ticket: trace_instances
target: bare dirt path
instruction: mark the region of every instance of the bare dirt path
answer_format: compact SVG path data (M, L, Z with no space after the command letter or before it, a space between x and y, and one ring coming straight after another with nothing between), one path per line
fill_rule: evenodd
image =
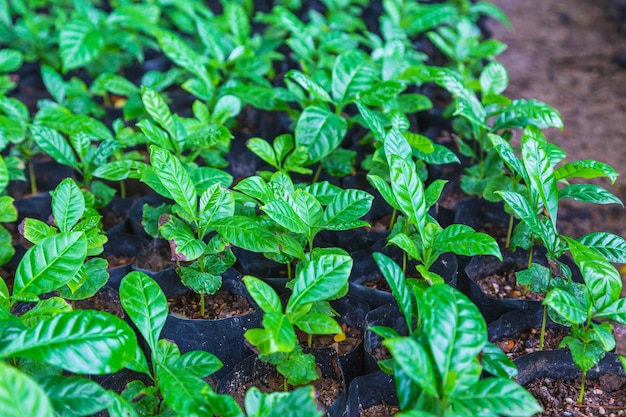
M507 14L515 29L511 33L495 21L490 24L494 37L507 43L510 48L498 58L509 69L510 85L506 92L510 98L540 99L559 110L564 119L565 130L552 129L546 132L548 139L566 150L569 160L582 159L593 159L609 163L622 174L613 187L606 181L597 181L626 202L626 68L620 66L614 58L621 52L626 52L626 32L611 15L611 0L491 0ZM576 237L589 232L606 230L626 237L626 210L618 206L595 206L584 204L566 204L565 209L573 206L574 210L562 210L561 232Z

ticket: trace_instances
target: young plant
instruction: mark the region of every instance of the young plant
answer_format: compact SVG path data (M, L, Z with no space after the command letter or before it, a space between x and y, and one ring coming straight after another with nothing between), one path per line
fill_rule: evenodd
M352 189L345 190L326 182L315 183L305 187L296 189L288 176L279 172L273 175L268 183L259 176L249 177L238 183L234 188L259 202L260 208L271 220L275 224L287 232L279 235L282 252L302 260L314 256L314 239L321 230L341 231L370 226L360 218L370 210L373 198L370 194L362 190ZM301 241L306 242L306 247L302 247ZM308 249L309 256L304 252Z
M308 160L308 149L304 146L295 146L292 134L283 134L278 136L274 139L272 144L265 140L257 137L249 139L246 145L251 151L268 164L273 167L276 171L287 175L291 172L304 175L311 174L313 171L303 166ZM262 171L257 174L266 181L269 182L273 173L269 171Z
M66 178L51 192L52 198L52 216L53 224L50 225L40 220L32 218L25 218L20 225L20 231L24 237L33 244L37 244L52 236L56 236L71 233L84 233L86 244L86 256L93 257L84 262L79 269L78 273L74 274L68 282L59 288L60 296L69 300L79 300L91 297L106 283L109 277L107 270L108 265L106 260L95 256L101 254L104 250L103 246L107 241L107 237L101 227L100 222L101 216L88 209L85 199L85 195L71 178Z
M56 297L40 299L41 295L62 289L81 275L88 250L88 239L84 231L65 231L44 237L27 250L17 268L11 295L4 280L0 279L0 393L3 400L3 410L11 415L34 415L51 416L63 413L74 415L91 415L111 406L112 400L105 390L95 382L79 376L64 376L63 371L79 374L99 375L117 372L129 364L138 348L136 336L128 324L119 318L108 313L91 310L73 310L63 299ZM36 306L19 316L11 312L20 301L34 302Z
M158 231L162 237L169 241L172 252L172 259L177 261L192 262L190 265L178 268L183 284L188 286L201 295L201 315L204 316L204 294L213 294L221 287L221 274L234 264L236 259L229 246L233 245L255 252L278 252L278 241L275 235L262 227L251 217L235 214L235 200L232 192L226 188L232 181L232 177L217 169L206 167L198 167L191 174L179 159L167 150L156 146L150 146L150 168L143 171L142 180L163 196L171 199L175 202L169 210L158 218Z
M10 74L13 72L18 70L23 64L23 55L20 51L13 49L4 49L0 49L0 98L15 88L16 84L11 78Z
M7 157L6 159L0 155L0 223L16 221L18 216L17 210L14 206L14 200L11 196L5 195L7 186L12 179L24 179L20 170L14 168L18 161L13 157ZM0 224L0 267L11 260L15 253L15 250L12 243L12 235L4 226Z
M244 282L251 296L263 311L262 329L251 329L245 332L246 339L257 349L260 359L276 366L279 373L284 376L285 392L289 385L303 385L319 378L316 369L316 363L313 355L304 353L298 343L295 329L297 328L309 335L309 345L313 334L329 334L342 335L342 330L338 323L331 316L332 309L327 301L343 297L347 293L349 276L352 268L352 259L347 255L331 253L325 253L314 259L300 262L294 279L290 284L292 292L284 310L279 297L271 287L260 279L250 276L244 277Z
M621 275L609 261L626 262L626 257L622 255L616 258L614 254L608 259L599 251L587 246L590 238L586 237L576 240L564 236L571 253L583 276L584 284L573 283L566 287L554 286L547 295L543 303L550 309L551 316L555 321L570 327L570 334L563 339L559 347L569 347L574 362L582 372L582 378L578 400L578 405L582 404L586 380L587 372L597 364L607 352L612 351L616 346L612 322L626 324L626 299L620 297L622 286ZM602 240L606 243L611 240L609 236L596 235L592 238ZM622 239L619 246L623 250L626 246L626 242Z
M446 285L436 284L425 289L415 289L415 297L419 314L416 327L410 336L401 337L391 329L373 328L384 338L383 345L388 348L392 356L392 367L400 410L399 416L422 416L426 417L479 415L502 416L531 416L543 410L531 394L509 378L515 375L509 367L502 376L482 378L483 364L494 352L487 341L486 323L478 309L468 298L455 289ZM506 358L500 350L495 359ZM413 328L412 322L408 328Z
M486 234L477 232L467 225L455 224L442 228L428 213L429 208L436 203L446 182L438 179L425 189L417 171L417 167L412 158L412 149L401 133L393 128L385 138L384 149L389 169L390 185L380 176L369 174L368 179L378 190L388 204L403 215L403 222L398 222L392 234L388 239L390 243L399 247L410 257L418 261L417 270L430 283L443 282L442 278L429 270L438 257L447 252L452 252L459 255L473 256L479 254L492 255L501 259L501 254L496 241ZM403 264L403 270L406 271L406 255Z

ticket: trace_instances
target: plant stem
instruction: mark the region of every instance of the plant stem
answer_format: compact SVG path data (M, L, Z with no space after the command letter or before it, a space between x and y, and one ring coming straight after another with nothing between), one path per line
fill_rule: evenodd
M288 262L287 265L287 278L291 279L292 277L292 269L291 262Z
M509 222L506 239L505 246L506 249L510 248L510 246L512 235L514 219L514 217L512 213L510 216Z
M542 351L544 347L544 343L546 327L547 319L548 307L544 305L544 308L542 320L542 325L540 335L540 343L539 350L541 350Z
M584 390L586 381L586 377L587 373L585 370L582 374L581 385L578 400L577 404L580 405L581 405L583 400L584 394Z
M204 318L205 312L205 297L204 293L201 292L200 295L200 313L202 318Z
M312 182L313 183L317 182L321 173L322 169L322 167L321 163L320 163L314 175Z
M397 210L394 208L392 212L392 213L389 225L389 230L392 230L396 220L397 214Z
M283 377L284 381L283 386L284 384L284 392L288 392L288 387L287 378L285 377Z
M120 197L122 198L126 198L126 189L125 182L126 181L122 180L119 185L120 185Z
M311 348L312 344L312 334L308 334L307 343L308 343L308 347Z
M30 182L31 194L36 196L37 192L37 188L36 179L35 175L34 164L31 157L31 159L29 159L27 165L28 165L28 169Z

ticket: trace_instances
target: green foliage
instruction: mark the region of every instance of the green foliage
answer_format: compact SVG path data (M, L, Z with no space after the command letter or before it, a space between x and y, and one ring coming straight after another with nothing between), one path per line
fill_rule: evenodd
M415 292L419 314L418 326L410 337L391 336L382 342L391 352L398 399L402 411L399 415L440 415L477 415L486 413L497 416L504 415L530 416L543 410L536 400L520 386L506 377L481 378L482 367L479 358L493 353L493 346L487 344L486 324L476 306L458 291L446 285L435 285Z

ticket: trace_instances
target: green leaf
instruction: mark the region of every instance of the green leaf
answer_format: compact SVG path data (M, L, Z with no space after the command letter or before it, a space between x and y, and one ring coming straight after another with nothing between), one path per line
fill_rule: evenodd
M180 369L174 364L161 362L157 366L157 375L160 385L160 389L164 402L174 411L179 415L195 415L206 407L205 399L203 395L197 395L208 387L206 382L190 373L184 368Z
M314 163L319 161L329 154L339 146L347 132L347 122L342 117L323 108L316 106L310 106L305 108L297 122L295 129L295 137L296 145L306 147L309 151L309 163Z
M431 182L425 190L425 197L426 207L430 208L438 202L442 193L443 189L449 180L437 179Z
M526 269L515 273L516 277L516 281L518 285L528 286L532 292L543 293L548 292L550 288L550 283L552 276L550 269L536 263L532 263L532 265Z
M381 253L375 252L373 256L376 263L391 288L392 294L403 314L409 330L413 329L412 320L412 313L413 309L410 291L406 283L405 276L401 268L392 259Z
M72 288L68 292L68 288L75 280L70 281L67 286L60 289L60 295L67 300L82 300L94 296L107 282L109 278L109 274L107 270L108 266L108 261L102 258L95 257L86 261L82 269L75 277L83 275L82 282L78 288Z
M383 141L385 135L384 122L381 116L377 114L369 109L359 101L355 101L355 104L361 115L364 121L366 126L374 135L377 140Z
M72 232L55 235L45 238L26 252L16 271L13 294L16 300L31 301L37 300L38 295L58 289L71 280L80 269L86 256L87 250L87 243L84 234L79 232Z
M340 187L336 186L327 181L323 181L317 182L308 185L303 189L311 194L320 204L325 205L329 205L337 195L344 190Z
M92 173L94 177L112 181L122 181L129 178L137 179L141 178L142 173L149 167L145 162L130 160L120 160L118 161L112 161L98 166Z
M264 161L272 166L278 170L278 163L275 151L269 143L263 139L259 138L252 138L247 141L246 145L250 150Z
M360 51L351 49L339 55L335 60L332 71L332 83L331 85L332 95L336 103L343 104L348 102L355 98L359 93L364 92L370 89L377 76L377 72L376 68L369 60L369 56Z
M454 386L450 378L457 378L472 368L472 364L483 349L487 341L487 332L485 322L477 307L465 296L458 291L444 284L432 286L425 291L418 307L423 321L422 328L438 372L442 379L441 386L452 390Z
M324 212L323 222L328 226L341 225L353 222L369 212L374 197L365 191L354 189L341 190L342 191L334 197Z
M299 233L303 234L308 232L309 228L304 219L301 219L292 206L286 202L281 200L273 200L260 208L273 220L281 226L294 233Z
M541 236L543 230L538 217L534 210L526 199L521 194L511 191L496 191L495 193L501 196L506 204L508 205L518 218L526 224L531 230L534 233Z
M201 195L199 203L199 213L202 220L199 224L203 227L209 227L214 221L231 216L235 213L235 203L233 193L219 184L213 184Z
M65 23L62 27L59 36L59 51L61 58L64 72L87 65L100 55L105 45L105 40L103 36L103 31L88 20L79 20L78 19Z
M527 184L531 183L527 173L522 163L515 154L511 145L501 137L501 136L489 133L488 136L494 148L498 153L502 159L512 172L522 177Z
M22 357L43 361L52 365L59 366L70 372L85 374L103 374L116 372L122 369L134 354L136 343L136 336L130 327L119 318L108 313L91 310L78 310L72 312L59 314L49 319L42 320L33 327L21 332L5 346L0 353L1 358Z
M422 345L409 337L390 339L383 341L383 345L388 348L393 358L395 364L399 365L405 372L421 389L426 394L434 397L438 396L437 382L432 363L428 354Z
M485 371L496 377L506 378L511 379L516 377L518 373L516 365L513 362L499 347L492 343L488 342L483 349L483 354L481 362Z
M331 103L332 99L326 90L307 75L297 70L289 70L285 75L285 77L293 80L296 82L316 100Z
M88 379L79 377L54 376L42 379L40 382L47 395L51 399L55 410L59 415L66 416L78 416L91 415L103 410L111 404L111 399L106 390L97 383Z
M603 187L593 184L571 184L559 190L558 195L560 199L571 199L576 201L585 202L596 204L617 204L623 207L623 204L619 198L607 190Z
M460 255L470 256L483 255L491 255L501 260L503 259L498 245L494 238L484 233L474 232L469 226L457 224L453 224L444 229L441 233L437 235L434 246L439 253L451 252Z
M341 327L334 318L324 314L318 313L309 313L295 320L293 324L307 334L338 334L342 333Z
M423 235L426 218L426 206L423 186L416 172L407 161L400 157L393 155L391 158L390 173L392 189L399 207L403 214L407 217L411 224L415 225L418 229L421 235Z
M220 275L215 275L208 272L202 272L196 268L188 267L180 267L178 271L181 277L181 282L186 286L190 288L197 293L209 294L213 295L219 290L222 284L222 279Z
M52 157L58 163L75 168L78 163L74 152L69 144L59 132L45 126L37 125L31 125L30 130L36 143L44 152Z
M530 181L528 185L538 194L545 208L552 223L556 227L558 208L558 190L554 173L550 159L542 143L534 138L534 136L543 134L537 128L530 126L526 128L522 137L522 160Z
M85 200L81 191L72 178L66 178L61 182L52 193L52 211L55 222L61 232L69 232L83 215L85 208Z
M281 312L270 312L264 314L262 322L264 329L251 329L245 332L244 336L250 343L258 349L261 354L271 354L279 352L292 352L297 344L296 334L294 329L287 317Z
M522 387L514 381L503 378L488 378L479 381L458 396L456 400L463 404L471 413L471 415L503 415L521 417L529 417L543 411L543 409L532 395Z
M9 365L4 362L0 362L0 403L3 404L3 412L6 417L23 417L27 416L40 417L54 417L56 414L51 402L43 389L31 377L17 369Z
M0 72L9 73L18 70L22 65L23 61L23 57L22 53L18 50L14 49L2 49L0 52Z
M555 170L555 176L557 180L572 178L582 178L587 179L605 177L609 178L612 185L614 184L619 174L619 173L608 164L592 160L580 160L567 163Z
M168 190L173 200L182 207L185 212L189 217L194 218L197 214L198 199L194 185L188 173L183 166L179 159L166 150L155 146L150 147L150 154L151 164L155 171L159 179Z
M579 243L598 252L610 262L619 263L626 263L626 240L620 236L607 232L594 232L581 237L577 239Z
M171 112L165 101L159 93L145 86L142 91L142 99L145 109L152 118L156 122L171 135L175 135L176 129L174 125L174 117Z
M123 307L131 320L137 327L152 351L156 350L157 342L168 315L168 306L166 298L158 284L151 278L142 272L134 271L125 276L120 283L120 300Z
M265 313L275 312L282 313L282 305L278 296L271 286L259 279L251 276L244 276L243 281L250 295L261 309Z
M243 249L255 252L279 252L278 241L275 235L270 231L264 228L260 227L259 223L251 218L239 215L220 219L214 222L214 229L227 240L234 245Z
M9 196L0 196L0 222L13 222L17 220L18 216L17 210L14 205L14 199Z
M561 343L560 346L567 346L571 352L574 363L584 372L588 371L598 363L605 354L605 352L602 346L599 342L593 341L585 343L580 340L570 336L566 336Z
M202 240L197 239L192 229L180 219L168 214L163 214L159 220L160 224L159 231L163 237L169 241L172 255L172 259L183 261L193 261L201 257L206 252L206 245Z
M263 393L256 387L252 387L246 392L245 403L246 412L248 416L261 417L261 416L276 417L287 416L295 412L302 416L313 417L321 417L323 412L318 409L315 400L315 392L312 386L299 388L290 392L283 392Z
M264 203L268 203L270 201L274 199L272 190L271 190L266 182L261 177L257 176L251 176L245 178L236 184L233 189L241 192Z
M615 321L621 324L626 324L626 298L620 298L600 311L599 311L594 314L594 318L601 319L599 318L604 318Z
M393 208L400 211L400 207L398 203L391 187L382 177L372 174L368 174L367 177L368 181L376 188L386 202Z
M493 95L500 94L506 90L509 80L508 73L505 66L501 63L496 61L490 61L483 69L479 77L482 95Z
M619 298L622 288L622 280L620 274L612 264L604 257L596 251L573 239L565 237L573 258L580 270L586 285L590 292L592 300L598 310L602 309L612 303Z
M587 319L587 313L578 300L572 295L566 291L559 288L553 288L546 296L542 304L549 306L558 314L564 318L569 322L573 324L583 324Z
M201 350L193 350L182 355L176 362L174 366L179 370L184 371L197 378L204 378L218 371L223 365L221 361L214 355L208 352Z
M286 310L288 315L289 314L306 304L318 301L331 299L345 287L352 268L353 262L351 256L334 254L332 255L321 255L320 257L307 262L298 271L294 283L291 296L289 299Z
M533 125L540 129L551 127L563 129L563 121L559 112L552 107L538 100L530 100L518 99L512 101L496 119L491 131L498 131L509 128L523 128L529 125Z

